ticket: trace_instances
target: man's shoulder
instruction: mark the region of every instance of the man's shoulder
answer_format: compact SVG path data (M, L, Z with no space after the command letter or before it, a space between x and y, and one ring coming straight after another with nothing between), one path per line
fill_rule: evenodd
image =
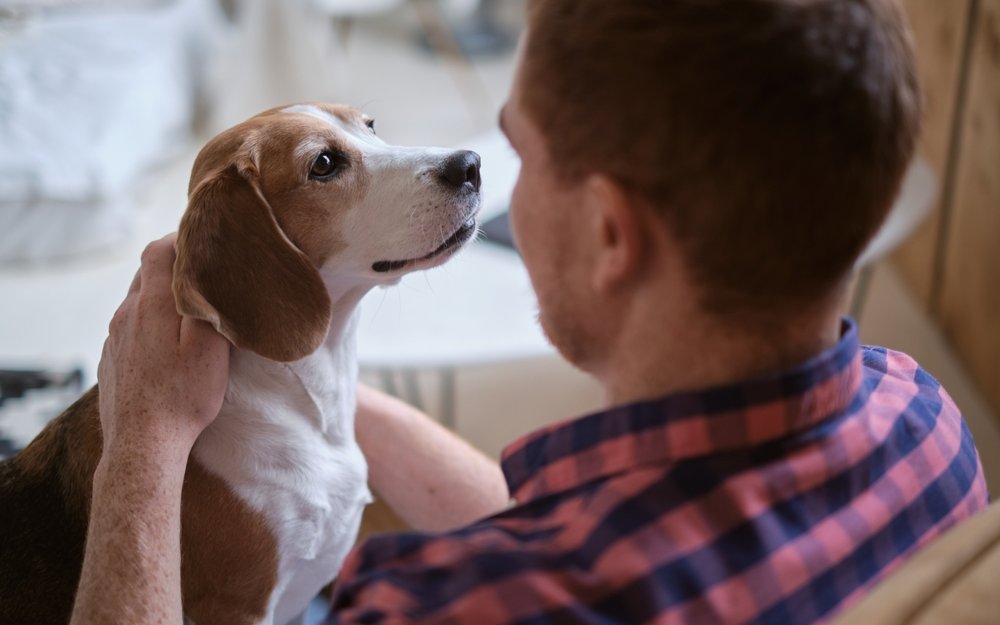
M910 407L917 405L935 412L960 418L960 411L947 391L934 375L924 368L910 354L880 346L862 346L862 357L866 389L869 403L879 403L889 398L894 398L894 403L898 404L900 400L907 399L911 402Z
M891 458L908 476L904 481L911 489L929 489L933 494L962 485L937 504L958 506L964 500L974 501L977 507L984 505L987 499L985 483L977 450L961 411L942 384L912 357L905 353L883 347L865 346L863 350L864 376L863 387L856 405L864 417L868 431L880 442L871 451L882 463Z
M868 376L880 374L898 378L912 377L917 371L924 371L918 362L907 353L882 346L874 345L861 345L861 351L865 371Z

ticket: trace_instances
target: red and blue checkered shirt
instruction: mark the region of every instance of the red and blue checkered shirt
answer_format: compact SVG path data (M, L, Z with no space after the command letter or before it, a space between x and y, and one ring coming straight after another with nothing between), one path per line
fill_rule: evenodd
M859 346L855 324L846 321L840 344L797 368L773 377L611 409L536 432L504 451L503 468L516 506L467 527L442 534L408 533L371 538L351 554L341 574L328 623L445 623L453 625L663 623L818 623L830 618L942 531L986 506L988 495L975 447L958 409L940 384L906 355L882 348Z

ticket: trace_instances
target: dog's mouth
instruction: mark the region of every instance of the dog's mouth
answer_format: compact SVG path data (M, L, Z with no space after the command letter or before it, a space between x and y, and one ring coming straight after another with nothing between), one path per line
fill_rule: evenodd
M477 228L476 216L472 215L447 239L437 248L429 254L418 258L404 260L380 261L373 264L372 269L377 273L390 273L398 271L438 258L460 247L475 235Z

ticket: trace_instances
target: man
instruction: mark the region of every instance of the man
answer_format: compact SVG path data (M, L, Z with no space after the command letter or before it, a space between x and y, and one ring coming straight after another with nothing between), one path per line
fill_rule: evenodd
M856 327L840 317L854 260L885 217L914 148L921 110L912 53L898 5L884 0L532 0L518 72L500 123L524 163L511 201L514 232L539 299L540 323L561 354L602 383L609 409L532 434L506 450L502 471L416 411L365 388L360 394L357 428L377 492L421 532L376 538L356 549L342 572L329 622L570 623L812 623L827 620L940 532L985 506L987 495L975 448L954 403L934 379L902 353L858 346ZM190 446L219 409L226 378L227 344L202 324L176 317L168 288L173 247L167 239L148 248L137 282L113 323L100 373L106 448L95 479L92 523L74 623L180 622L178 543L180 487Z

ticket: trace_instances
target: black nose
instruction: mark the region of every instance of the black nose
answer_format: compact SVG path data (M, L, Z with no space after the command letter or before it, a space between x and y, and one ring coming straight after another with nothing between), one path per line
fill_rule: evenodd
M458 151L448 156L443 163L441 174L445 182L459 189L468 183L474 191L479 191L481 184L480 170L481 158L477 153L470 151Z

